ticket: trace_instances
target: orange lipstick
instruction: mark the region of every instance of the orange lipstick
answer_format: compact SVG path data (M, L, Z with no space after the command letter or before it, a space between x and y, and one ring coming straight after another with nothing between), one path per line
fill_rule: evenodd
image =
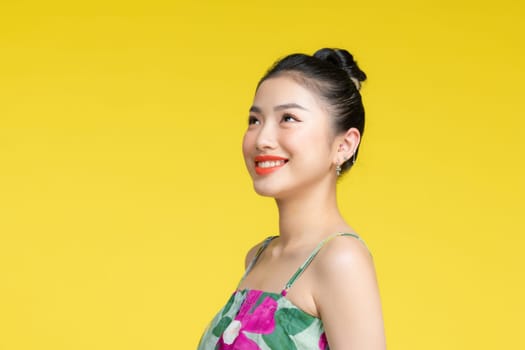
M257 174L261 175L265 175L273 172L281 168L287 163L288 159L282 157L271 155L262 155L260 156L256 156L254 160L255 160L255 170Z

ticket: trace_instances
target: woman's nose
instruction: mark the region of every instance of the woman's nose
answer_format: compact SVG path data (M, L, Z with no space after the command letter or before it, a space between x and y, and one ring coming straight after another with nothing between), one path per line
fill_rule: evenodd
M270 123L264 123L261 127L257 136L256 141L256 148L261 151L263 150L272 149L276 148L277 144L275 127Z

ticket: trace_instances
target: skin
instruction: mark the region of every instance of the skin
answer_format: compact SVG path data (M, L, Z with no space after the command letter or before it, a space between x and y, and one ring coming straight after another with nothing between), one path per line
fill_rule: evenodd
M336 232L354 232L341 215L337 205L335 167L353 155L360 141L359 131L354 128L342 133L336 133L333 128L328 107L316 94L285 74L264 81L257 90L250 113L249 125L243 140L243 155L257 193L275 198L279 213L279 236L270 243L240 287L279 293L292 275L320 241ZM353 237L340 236L327 243L309 266L288 292L287 298L305 312L322 319L330 349L386 350L379 290L372 257L364 244ZM254 158L259 155L276 155L289 159L285 165L271 174L257 175ZM249 250L246 259L246 266L252 260L260 244Z

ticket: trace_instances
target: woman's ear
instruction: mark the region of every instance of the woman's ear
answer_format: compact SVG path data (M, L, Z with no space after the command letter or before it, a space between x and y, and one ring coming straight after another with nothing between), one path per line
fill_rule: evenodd
M346 132L341 134L337 136L334 142L336 147L335 157L334 162L336 165L340 165L352 157L355 153L359 145L360 141L360 131L356 128L349 128Z

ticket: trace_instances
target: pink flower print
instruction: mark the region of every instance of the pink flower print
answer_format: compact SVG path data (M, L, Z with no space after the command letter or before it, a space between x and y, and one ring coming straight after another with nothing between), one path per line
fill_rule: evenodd
M244 334L246 332L258 334L269 334L275 329L275 322L274 315L277 308L277 302L272 298L267 295L259 305L255 306L263 292L255 290L249 290L247 295L236 317L226 328L218 342L218 350L234 350L238 349L247 350L260 350L257 344Z
M327 350L328 348L328 344L326 336L327 335L323 332L320 337L318 344L320 350Z

